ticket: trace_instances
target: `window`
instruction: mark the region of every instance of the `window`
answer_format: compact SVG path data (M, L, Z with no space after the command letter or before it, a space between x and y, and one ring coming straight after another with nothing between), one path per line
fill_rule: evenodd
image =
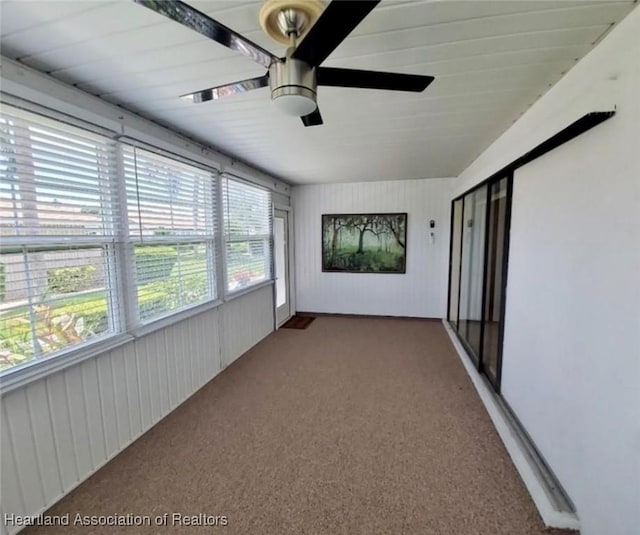
M270 279L271 275L271 197L269 191L225 175L223 182L224 226L226 265L226 291L232 293Z
M124 145L123 151L128 217L128 239L132 252L133 273L137 295L137 320L145 323L181 309L216 298L215 269L215 203L216 179L212 172L132 146Z
M115 143L106 137L3 104L0 123L0 370L52 355L64 349L102 338L120 330L115 273L116 204L112 189L115 151Z
M271 279L271 198L268 190L228 176L219 184L217 171L192 161L115 139L116 134L70 118L59 120L3 103L0 112L0 375L73 351L73 356L85 356L83 349L100 341L118 343L126 332L218 298L217 255L226 255L227 292L231 293Z

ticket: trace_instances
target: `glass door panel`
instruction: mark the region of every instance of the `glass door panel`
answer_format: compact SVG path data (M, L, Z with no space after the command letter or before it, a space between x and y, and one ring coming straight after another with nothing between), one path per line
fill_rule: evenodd
M490 193L489 214L489 221L487 231L488 244L487 249L487 268L485 286L484 329L483 352L483 366L485 372L493 384L497 387L499 363L501 316L503 299L504 256L507 213L507 179L505 178L492 184Z
M475 190L464 197L460 289L458 333L466 342L476 359L481 357L482 303L484 254L485 227L486 221L487 185Z
M461 256L462 234L461 236L463 217L463 200L459 199L453 203L452 226L451 248L450 281L449 307L448 316L448 320L453 327L457 329L458 319L460 279L460 264Z
M289 298L289 271L288 267L289 263L288 250L288 213L277 209L274 213L273 226L274 240L275 288L276 311L277 323L278 327L291 317L291 310Z

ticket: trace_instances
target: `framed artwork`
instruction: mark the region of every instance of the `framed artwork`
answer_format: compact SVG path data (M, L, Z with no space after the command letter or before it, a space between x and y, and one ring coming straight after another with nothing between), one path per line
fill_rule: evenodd
M322 214L322 272L373 273L389 273L402 274L406 272L406 255L407 213L382 213L378 214Z

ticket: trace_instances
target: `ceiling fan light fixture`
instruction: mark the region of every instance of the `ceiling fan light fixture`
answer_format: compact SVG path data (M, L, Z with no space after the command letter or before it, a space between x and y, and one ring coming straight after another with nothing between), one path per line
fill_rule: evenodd
M270 67L269 74L272 101L278 110L285 114L300 117L310 114L316 109L316 79L315 70L305 63L291 58L290 55L293 49L288 49L287 58L283 61L274 62Z
M313 94L301 91L299 92L294 91L290 92L280 92L280 94L274 95L272 97L272 101L277 109L284 114L299 117L307 115L313 112L317 106L316 101ZM301 90L305 88L290 88L296 90Z

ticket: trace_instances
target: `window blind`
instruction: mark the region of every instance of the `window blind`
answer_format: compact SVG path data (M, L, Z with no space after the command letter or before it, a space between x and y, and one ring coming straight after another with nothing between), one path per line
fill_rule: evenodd
M114 193L115 143L107 137L8 105L2 105L0 116L0 369L11 367L119 331L114 245L117 233L115 214L118 208Z
M225 242L226 290L231 293L271 279L271 234L272 218L271 195L268 190L225 175L223 181L224 233Z
M127 203L129 243L133 250L131 257L137 296L138 320L144 323L181 309L216 298L215 274L216 178L212 171L177 161L135 146L123 145L123 156Z

